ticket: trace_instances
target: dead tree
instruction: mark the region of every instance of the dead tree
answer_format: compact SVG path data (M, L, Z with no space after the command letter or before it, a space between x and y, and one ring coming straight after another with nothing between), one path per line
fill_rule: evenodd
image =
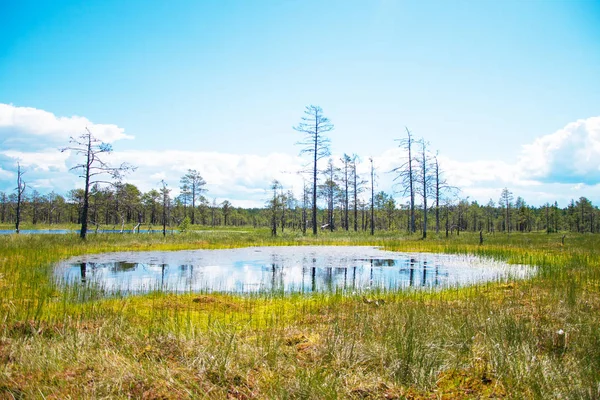
M20 227L21 207L23 199L24 192L26 188L26 184L22 177L24 173L21 169L19 163L17 163L17 185L16 189L17 194L16 215L16 221L15 226L17 235L20 231Z
M440 226L440 202L447 196L456 196L460 191L459 187L453 186L448 184L446 180L443 176L443 172L439 164L438 155L436 154L433 158L433 166L432 177L434 189L435 203L436 232L436 234L439 234Z
M299 154L307 154L311 156L312 164L312 176L313 180L312 185L312 220L313 234L317 235L317 184L318 162L321 159L330 155L329 146L330 141L324 134L334 129L334 125L330 122L328 118L323 116L323 112L320 106L309 105L305 107L304 115L298 125L293 127L293 129L305 135L305 139L296 143L304 146Z
M357 172L357 161L359 161L358 157L355 153L352 158L351 171L351 177L353 185L353 200L354 222L354 231L357 232L358 230L358 213L359 205L358 194L364 190L364 185L368 182L360 178Z
M343 213L344 211L343 220L343 227L347 232L349 229L349 179L351 176L351 167L352 159L346 154L340 159L343 163L343 179L342 177L344 187L343 202Z
M371 206L370 210L371 218L371 229L370 231L371 235L374 235L374 224L375 226L374 219L374 171L373 158L370 158L371 170Z
M71 151L78 155L83 156L85 161L72 167L71 170L80 170L81 174L80 177L84 179L84 192L81 219L81 224L80 237L85 241L87 233L90 187L95 184L100 183L114 184L101 178L106 175L114 180L119 181L124 173L134 170L135 168L127 163L123 163L118 167L112 167L106 162L101 159L101 156L112 152L112 146L96 138L86 126L86 132L77 138L70 137L70 146L61 149L61 152Z
M418 165L414 175L418 180L418 187L416 190L423 200L423 240L427 237L428 206L427 203L428 196L430 191L433 179L430 169L431 158L427 151L427 143L423 138L417 142L421 146L417 159Z
M403 139L398 139L399 147L403 149L408 153L403 164L402 164L391 171L397 174L394 180L397 184L401 185L403 195L409 195L410 199L409 207L410 211L410 216L409 229L410 233L415 233L415 172L413 164L413 159L412 148L414 141L412 134L408 128L405 128L407 133L407 138Z

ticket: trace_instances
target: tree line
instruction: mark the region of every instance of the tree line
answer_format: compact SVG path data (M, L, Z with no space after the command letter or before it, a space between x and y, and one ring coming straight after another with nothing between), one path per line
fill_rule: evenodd
M279 185L274 185L271 203L275 200L277 207L253 208L233 207L229 201L210 201L203 195L196 199L197 204L193 207L184 196L169 197L166 208L159 188L143 193L134 185L126 183L108 187L93 186L90 195L89 223L93 229L120 229L124 225L139 224L142 228L161 227L166 216L167 227L177 227L187 218L194 214L194 225L207 226L237 226L274 227L280 232L285 229L306 231L307 203ZM456 234L465 231L483 231L487 233L544 231L553 232L567 231L600 233L600 211L591 201L584 197L572 201L565 207L559 207L555 202L536 207L527 204L520 196L515 201L503 202L490 200L486 205L460 198L442 204L438 209L434 206L428 210L428 214L440 212L440 233ZM383 191L376 192L373 201L373 215L371 215L370 199L345 202L345 190L337 194L333 205L318 209L317 222L328 230L370 231L371 227L378 231L400 231L411 232L413 220L409 202L398 204L392 195ZM23 194L20 204L21 223L42 224L81 223L83 189L73 189L64 196L53 192L43 195L36 190ZM17 193L0 192L0 224L16 224L18 206ZM414 212L414 225L416 233L424 230L424 216L422 204L416 204ZM436 221L428 219L428 229L435 231Z
M17 186L12 193L0 192L0 223L14 223L17 233L22 222L53 224L76 223L81 225L80 235L84 239L88 229L132 229L161 227L164 235L168 228L188 229L190 225L270 227L273 235L289 230L301 231L304 235L310 229L314 235L323 230L368 231L402 231L427 237L428 231L449 235L466 231L493 232L568 231L596 233L600 231L600 211L586 197L572 200L567 207L559 208L557 202L534 208L505 188L496 202L491 199L484 205L460 197L460 190L446 183L436 152L431 152L429 143L422 138L415 138L409 128L397 142L404 156L391 171L382 171L394 175L394 193L376 190L374 161L371 157L368 176L363 176L356 171L362 161L357 154L345 154L339 159L332 159L327 134L335 128L320 107L311 105L306 107L300 123L292 128L303 135L297 144L301 146L300 155L309 157L305 166L300 172L304 183L299 196L276 180L269 185L271 195L264 208L236 208L227 200L217 203L216 199L208 200L205 180L198 171L190 169L179 180L179 195L171 196L171 188L162 180L160 186L145 193L122 179L136 167L124 163L115 168L104 161L103 156L112 151L112 147L100 141L87 129L79 138L71 138L69 145L61 150L69 150L80 156L82 162L73 167L83 180L83 188L70 190L65 196L52 192L44 195L35 190L28 190L21 165L17 165ZM399 193L406 202L398 204L394 195Z
M298 197L278 184L272 186L270 204L263 208L245 208L235 207L228 201L217 202L202 195L196 198L196 203L193 207L186 195L168 196L166 204L160 187L143 193L134 185L126 183L103 187L96 185L90 190L89 229L124 229L133 225L142 229L160 229L164 223L171 228L178 228L188 217L190 226L193 214L195 225L206 227L230 226L269 227L279 232L287 230L304 232L311 224L306 193ZM428 214L439 214L439 232L444 235L457 234L464 231L491 233L500 232L529 232L533 231L558 232L600 232L600 209L585 197L573 200L565 207L560 207L555 203L536 206L529 205L519 196L515 201L500 197L496 202L492 200L485 204L463 198L446 201L437 208L435 204L429 208ZM390 192L376 191L373 197L373 213L371 213L371 198L353 200L353 190L349 190L348 203L344 185L338 185L332 197L330 193L323 194L334 200L324 202L325 207L318 208L317 219L319 230L345 230L370 232L371 228L376 231L419 232L436 230L436 219L428 219L426 228L423 204L416 204L412 213L409 201L398 203ZM42 194L35 189L21 194L20 203L17 192L11 193L0 192L0 224L16 224L19 207L20 223L41 224L78 224L82 223L83 189L73 189L64 196L53 192Z

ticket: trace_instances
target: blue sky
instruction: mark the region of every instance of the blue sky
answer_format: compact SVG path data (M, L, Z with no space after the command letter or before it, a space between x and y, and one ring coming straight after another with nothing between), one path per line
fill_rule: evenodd
M180 173L189 167L202 171L214 196L242 205L262 204L270 179L276 177L297 189L299 179L289 174L298 164L298 134L290 128L299 121L305 104L319 104L337 128L331 134L333 154L357 153L365 160L372 155L378 162L381 189L392 191L387 171L400 156L393 140L403 135L405 125L445 157L448 179L463 187L463 195L480 201L497 200L503 186L534 204L583 196L600 203L599 169L600 129L594 117L600 116L600 3L592 1L286 1L39 1L0 0L0 104L4 104L5 117L0 116L0 190L12 191L15 161L22 160L33 186L62 193L80 184L75 177L64 178L70 160L55 159L50 151L67 143L61 132L77 133L73 115L86 123L112 127L116 159L125 158L142 164L131 180L146 190L162 179L177 188ZM53 129L39 127L38 117L48 125L46 112L54 115ZM119 139L121 130L135 139Z

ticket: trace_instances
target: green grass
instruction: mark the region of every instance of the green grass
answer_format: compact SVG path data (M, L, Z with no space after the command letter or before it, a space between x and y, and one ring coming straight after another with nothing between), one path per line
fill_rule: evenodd
M376 236L348 233L321 233L317 238L291 233L272 239L267 230L239 229L169 235L92 235L83 243L74 235L13 235L0 238L0 398L443 398L546 398L598 399L600 393L600 237L592 235L567 235L563 246L560 235L533 234L489 235L480 247L477 235L463 234L446 239L434 237L424 240L385 232ZM193 293L178 295L155 292L140 296L105 298L92 288L57 287L51 278L53 262L78 254L126 250L175 250L195 248L221 248L261 245L327 245L379 245L391 250L466 253L539 266L535 276L525 281L506 281L438 291L374 292L367 295L343 295L339 293L318 293L310 296L274 294L240 295Z

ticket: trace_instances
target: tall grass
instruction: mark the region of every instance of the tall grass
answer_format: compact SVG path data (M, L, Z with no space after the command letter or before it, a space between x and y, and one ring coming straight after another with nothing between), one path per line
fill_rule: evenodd
M481 247L476 235L462 234L449 239L433 237L424 241L388 233L372 237L360 234L327 233L314 238L290 233L274 239L263 230L247 232L198 232L164 237L157 235L92 235L83 243L74 235L13 235L0 238L0 398L411 398L481 398L486 397L599 399L600 395L600 239L592 235L569 235L562 246L560 235L533 234L489 235ZM104 296L98 288L82 286L60 286L52 279L52 265L58 260L79 254L127 250L174 250L196 248L221 248L260 245L317 245L378 245L390 250L440 252L481 255L511 262L537 265L537 274L526 281L505 281L437 291L383 291L366 294L318 293L310 295L275 293L244 295L193 293L177 295L157 291L137 296Z

